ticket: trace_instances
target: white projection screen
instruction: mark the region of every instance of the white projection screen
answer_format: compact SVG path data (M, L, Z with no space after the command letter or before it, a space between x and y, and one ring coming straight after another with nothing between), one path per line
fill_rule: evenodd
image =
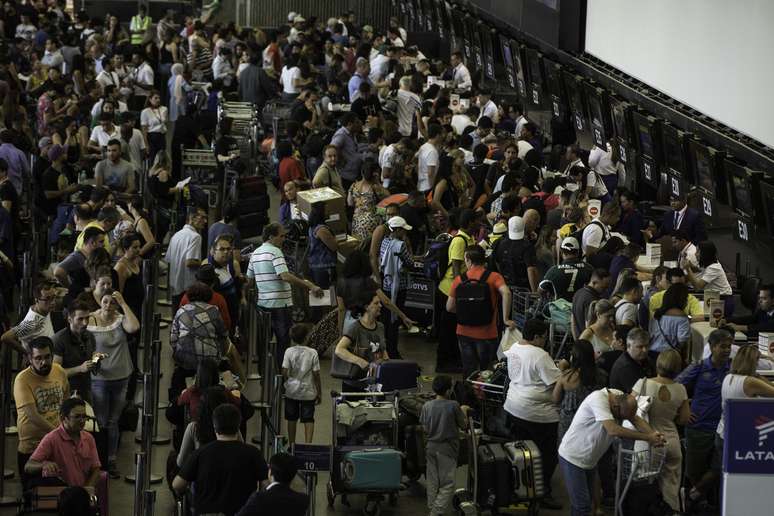
M586 26L585 51L646 84L720 122L769 146L774 147L774 21L774 0L588 0Z

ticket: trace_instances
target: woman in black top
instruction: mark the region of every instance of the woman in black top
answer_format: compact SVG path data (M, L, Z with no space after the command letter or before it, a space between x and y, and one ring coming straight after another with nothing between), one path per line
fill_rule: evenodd
M155 199L156 203L154 212L156 218L155 222L156 234L160 240L163 240L169 228L171 220L171 213L176 210L176 193L179 191L171 172L171 166L168 155L166 151L160 151L157 155L153 166L149 171L149 176L147 182L148 190Z

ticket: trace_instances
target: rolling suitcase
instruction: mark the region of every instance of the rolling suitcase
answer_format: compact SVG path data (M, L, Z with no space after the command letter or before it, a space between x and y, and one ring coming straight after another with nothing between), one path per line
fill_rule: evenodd
M416 389L418 385L419 368L416 362L404 360L388 360L378 366L376 374L376 382L382 385L381 392L388 392L396 390L401 390Z
M240 197L245 197L245 198L261 196L267 193L265 178L258 176L250 176L248 177L243 177L238 180L238 193Z
M513 490L512 469L511 462L502 444L497 443L480 444L477 450L478 460L478 466L477 475L478 483L477 496L479 505L488 508L504 507L510 504Z
M367 449L352 451L345 454L341 463L341 477L347 490L355 492L376 491L382 491L386 492L399 490L401 485L401 469L402 455L398 450L383 448L381 449Z
M514 441L503 445L512 466L514 478L514 494L520 500L531 500L541 498L545 495L545 484L542 466L541 454L536 444L532 441Z

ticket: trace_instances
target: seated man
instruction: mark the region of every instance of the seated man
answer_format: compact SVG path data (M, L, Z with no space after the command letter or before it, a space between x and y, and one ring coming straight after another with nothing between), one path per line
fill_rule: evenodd
M68 398L63 401L59 412L60 426L45 435L25 465L25 473L29 475L41 475L45 477L60 477L68 486L95 487L100 477L100 463L94 437L84 429L86 419L85 402L79 398Z

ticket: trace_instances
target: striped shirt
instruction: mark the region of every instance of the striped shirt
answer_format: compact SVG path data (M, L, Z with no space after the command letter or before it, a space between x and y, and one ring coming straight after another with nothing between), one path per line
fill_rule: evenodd
M280 273L289 272L282 250L270 243L264 243L252 253L246 275L250 278L255 278L257 294L257 306L263 308L279 308L292 306L292 294L290 284L280 278Z

